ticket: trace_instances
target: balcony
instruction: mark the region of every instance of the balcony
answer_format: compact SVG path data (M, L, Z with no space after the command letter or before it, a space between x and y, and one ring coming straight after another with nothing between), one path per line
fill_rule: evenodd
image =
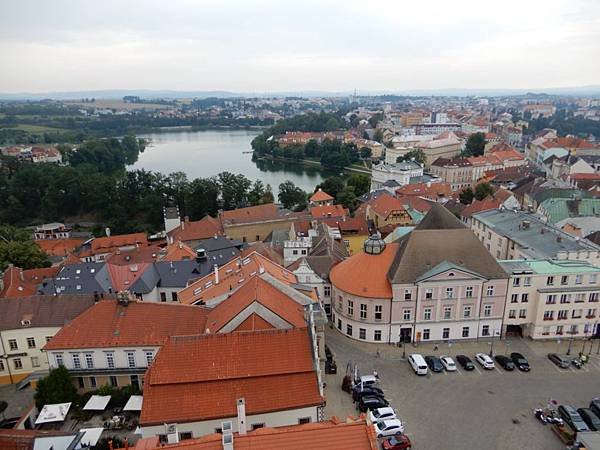
M554 333L557 335L563 335L563 332L561 331L559 332ZM546 334L548 334L547 332Z
M543 320L546 321L551 321L555 319L552 317L544 317Z
M596 317L595 315L586 315L586 319L592 319Z

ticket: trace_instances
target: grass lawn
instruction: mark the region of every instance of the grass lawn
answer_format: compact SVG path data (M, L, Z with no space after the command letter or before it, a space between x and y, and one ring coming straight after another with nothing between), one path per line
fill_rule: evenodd
M24 124L18 124L20 125L3 128L5 129L20 130L30 133L58 132L66 131L63 129L36 125Z

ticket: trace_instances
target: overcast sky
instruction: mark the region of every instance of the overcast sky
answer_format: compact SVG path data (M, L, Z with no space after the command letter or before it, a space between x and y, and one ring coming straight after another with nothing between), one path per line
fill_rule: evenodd
M356 1L352 0L332 1L179 0L145 1L109 0L0 0L0 92L34 92L115 89L222 90L252 92L311 90L385 90L464 88L541 88L600 84L600 0L500 0Z

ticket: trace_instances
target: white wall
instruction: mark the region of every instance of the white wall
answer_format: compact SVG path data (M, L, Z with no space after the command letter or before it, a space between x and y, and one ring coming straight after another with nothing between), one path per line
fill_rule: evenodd
M5 353L10 355L25 353L27 355L4 359L4 370L0 370L0 377L9 376L8 365L10 365L10 373L14 376L48 369L48 361L45 353L41 349L46 345L47 337L52 337L61 329L58 327L41 327L27 328L25 327L20 329L1 331L0 336L3 345L0 345L0 353L4 349ZM15 350L11 350L9 344L10 339L16 339L18 348ZM29 348L27 341L28 337L33 337L35 341L35 348ZM15 369L14 362L15 359L19 359L22 365L22 369ZM37 358L38 366L34 368L32 358Z
M105 348L81 349L55 350L48 351L48 358L51 369L58 367L56 356L58 354L62 354L65 367L70 370L90 370L91 373L95 369L108 369L106 354L110 352L114 353L114 359L115 369L124 368L129 368L127 352L133 351L136 365L135 368L144 368L148 367L145 353L150 350L155 357L159 347L153 346L137 347L133 346L131 347ZM92 354L94 365L93 369L87 369L85 355L89 353ZM74 369L72 354L79 354L81 365L81 369Z
M317 406L312 407L301 408L253 415L247 415L246 422L248 431L252 430L252 425L264 423L264 427L275 427L293 425L297 425L300 418L310 417L311 422L318 422ZM233 432L238 432L238 422L237 417L230 417L219 419L185 423L178 423L177 428L179 433L184 432L192 432L194 438L209 434L215 433L215 430L221 427L222 422L228 421L232 421L233 425ZM164 425L157 425L153 426L141 426L142 438L165 434L165 429Z

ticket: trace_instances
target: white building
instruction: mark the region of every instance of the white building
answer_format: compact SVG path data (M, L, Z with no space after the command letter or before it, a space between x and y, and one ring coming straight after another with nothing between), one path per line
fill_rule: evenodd
M411 178L423 176L423 166L413 161L408 161L399 163L389 164L384 163L372 166L371 191L384 188L384 184L389 181L395 181L401 186L409 184Z

